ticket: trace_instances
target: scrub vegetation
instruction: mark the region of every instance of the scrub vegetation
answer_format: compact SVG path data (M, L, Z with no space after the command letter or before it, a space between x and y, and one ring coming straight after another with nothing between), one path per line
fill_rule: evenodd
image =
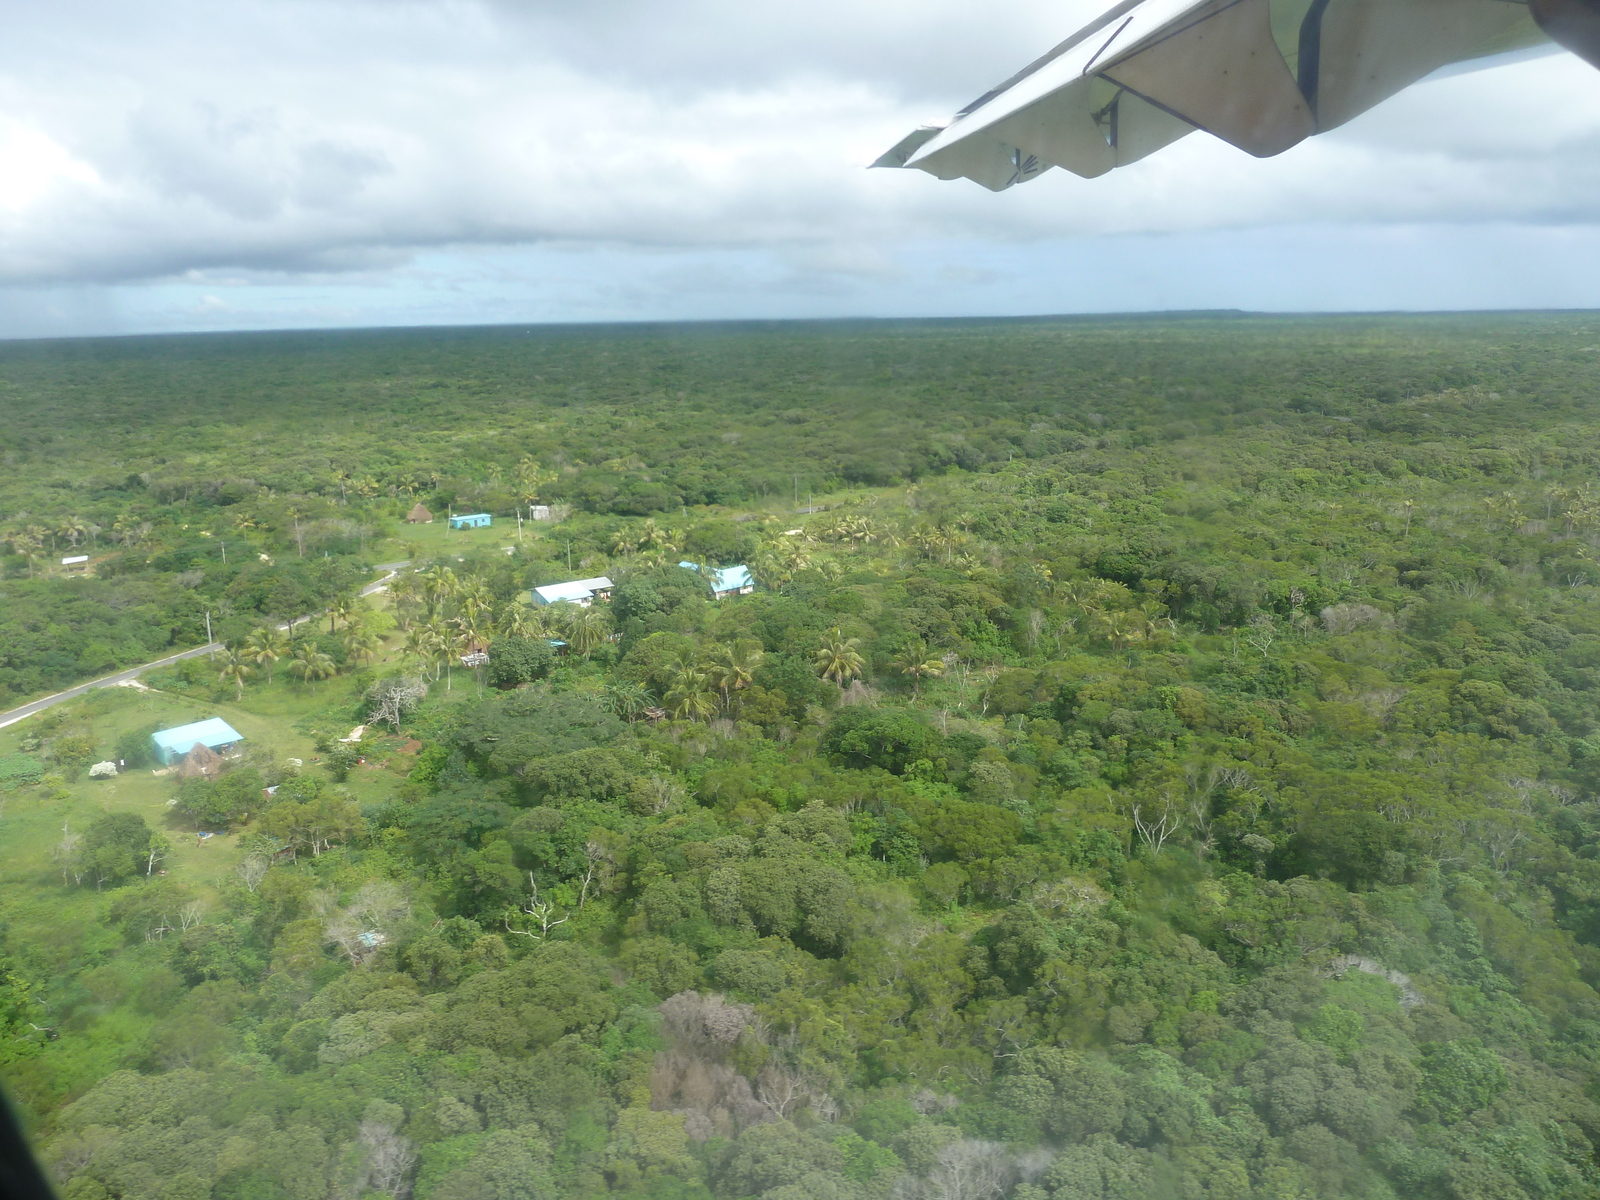
M0 346L1 704L202 643L207 612L225 648L0 729L0 1071L68 1200L599 1200L1234 1200L1587 1198L1600 1173L1600 318L1535 317L1087 320L678 329L430 331L104 341ZM218 714L246 739L214 778L152 773L148 732ZM531 606L528 587L605 574L617 583L609 604ZM742 562L759 590L716 601L700 571ZM491 529L447 531L448 512L492 512ZM356 592L405 559L383 592ZM405 525L420 500L439 520Z

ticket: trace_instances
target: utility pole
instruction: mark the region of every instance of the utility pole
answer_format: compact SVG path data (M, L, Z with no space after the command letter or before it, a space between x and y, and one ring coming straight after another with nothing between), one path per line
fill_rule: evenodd
M208 647L210 648L210 657L214 660L215 654L214 641L212 633L211 620L211 615L208 610L205 614Z
M571 550L572 544L570 539L567 543L567 555L569 570L570 574L572 570Z
M227 565L226 548L225 541L221 541L220 543L223 565Z

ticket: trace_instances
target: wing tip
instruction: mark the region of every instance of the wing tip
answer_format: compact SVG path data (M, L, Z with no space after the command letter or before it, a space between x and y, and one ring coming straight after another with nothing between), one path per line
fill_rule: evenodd
M869 168L904 168L916 152L943 131L944 126L924 125L905 137L893 147L870 164Z

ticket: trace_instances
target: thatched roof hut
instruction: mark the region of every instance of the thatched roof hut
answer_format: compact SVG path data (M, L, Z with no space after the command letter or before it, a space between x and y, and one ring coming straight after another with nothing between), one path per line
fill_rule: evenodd
M224 761L221 756L202 743L196 743L183 759L176 772L179 777L192 777L199 776L212 780L220 773Z
M419 500L406 518L408 523L431 523L434 519L433 515Z

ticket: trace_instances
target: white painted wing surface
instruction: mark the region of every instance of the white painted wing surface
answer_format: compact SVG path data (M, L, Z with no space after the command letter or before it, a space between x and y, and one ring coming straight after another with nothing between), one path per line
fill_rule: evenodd
M1128 0L1105 10L1046 55L968 106L945 127L924 127L911 134L872 165L917 168L943 179L968 178L998 192L1057 166L1089 179L1137 161L1195 130L1203 130L1259 158L1281 153L1307 137L1337 126L1444 66L1526 48L1547 40L1525 4L1517 0ZM1588 7L1600 0L1566 0Z

